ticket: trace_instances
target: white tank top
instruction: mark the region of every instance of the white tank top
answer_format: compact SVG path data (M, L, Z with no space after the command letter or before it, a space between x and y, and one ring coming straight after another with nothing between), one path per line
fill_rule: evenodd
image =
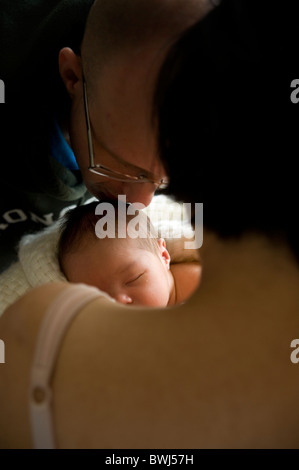
M34 449L56 449L51 406L52 399L51 386L51 379L59 349L65 334L71 322L78 313L91 301L100 297L105 297L113 301L111 297L98 289L84 284L70 284L70 286L64 290L55 298L46 312L39 331L33 362L31 371L30 394L30 414L33 443Z

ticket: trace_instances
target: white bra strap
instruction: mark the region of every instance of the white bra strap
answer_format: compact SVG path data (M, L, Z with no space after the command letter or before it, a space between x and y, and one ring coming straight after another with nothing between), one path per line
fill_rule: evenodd
M83 284L71 285L57 296L48 309L42 321L37 341L31 373L30 396L30 409L33 444L35 449L55 449L55 440L53 430L51 402L52 397L51 392L50 383L56 359L60 345L70 323L77 313L88 303L94 299L104 296L112 300L109 296L97 289Z

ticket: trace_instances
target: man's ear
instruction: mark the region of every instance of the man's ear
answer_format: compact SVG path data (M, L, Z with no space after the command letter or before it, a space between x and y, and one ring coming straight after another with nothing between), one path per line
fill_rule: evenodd
M159 249L162 260L162 262L164 262L167 268L170 269L170 263L171 259L168 250L167 250L165 241L163 238L159 238L158 241Z
M59 53L59 71L62 79L65 85L67 91L71 99L74 98L80 85L80 93L82 90L82 69L81 60L80 56L76 55L72 49L66 47L61 49Z

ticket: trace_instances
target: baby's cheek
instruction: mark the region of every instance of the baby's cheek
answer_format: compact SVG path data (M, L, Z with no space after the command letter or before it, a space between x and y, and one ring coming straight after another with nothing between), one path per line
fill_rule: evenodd
M156 285L156 287L152 286L147 289L144 289L142 294L140 298L141 303L144 305L155 307L163 307L167 305L168 303L169 298L169 294L168 290L161 285Z

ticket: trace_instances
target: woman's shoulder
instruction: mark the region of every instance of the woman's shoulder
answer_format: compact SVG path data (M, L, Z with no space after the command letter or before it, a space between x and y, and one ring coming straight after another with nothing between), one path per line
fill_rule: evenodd
M19 333L21 336L25 330L27 335L32 336L36 335L40 324L44 316L50 308L58 308L72 309L77 308L82 310L89 300L98 299L107 303L107 301L114 302L107 294L94 287L83 284L77 284L60 281L52 282L33 288L20 297L4 311L0 319L1 332L7 332L7 335Z
M49 302L57 295L62 291L68 289L70 283L61 281L51 282L33 288L29 290L23 295L18 298L15 303L10 306L4 313L5 317L9 313L22 308L30 306L31 311L34 310L34 307L37 306L39 310L42 306L46 307Z

